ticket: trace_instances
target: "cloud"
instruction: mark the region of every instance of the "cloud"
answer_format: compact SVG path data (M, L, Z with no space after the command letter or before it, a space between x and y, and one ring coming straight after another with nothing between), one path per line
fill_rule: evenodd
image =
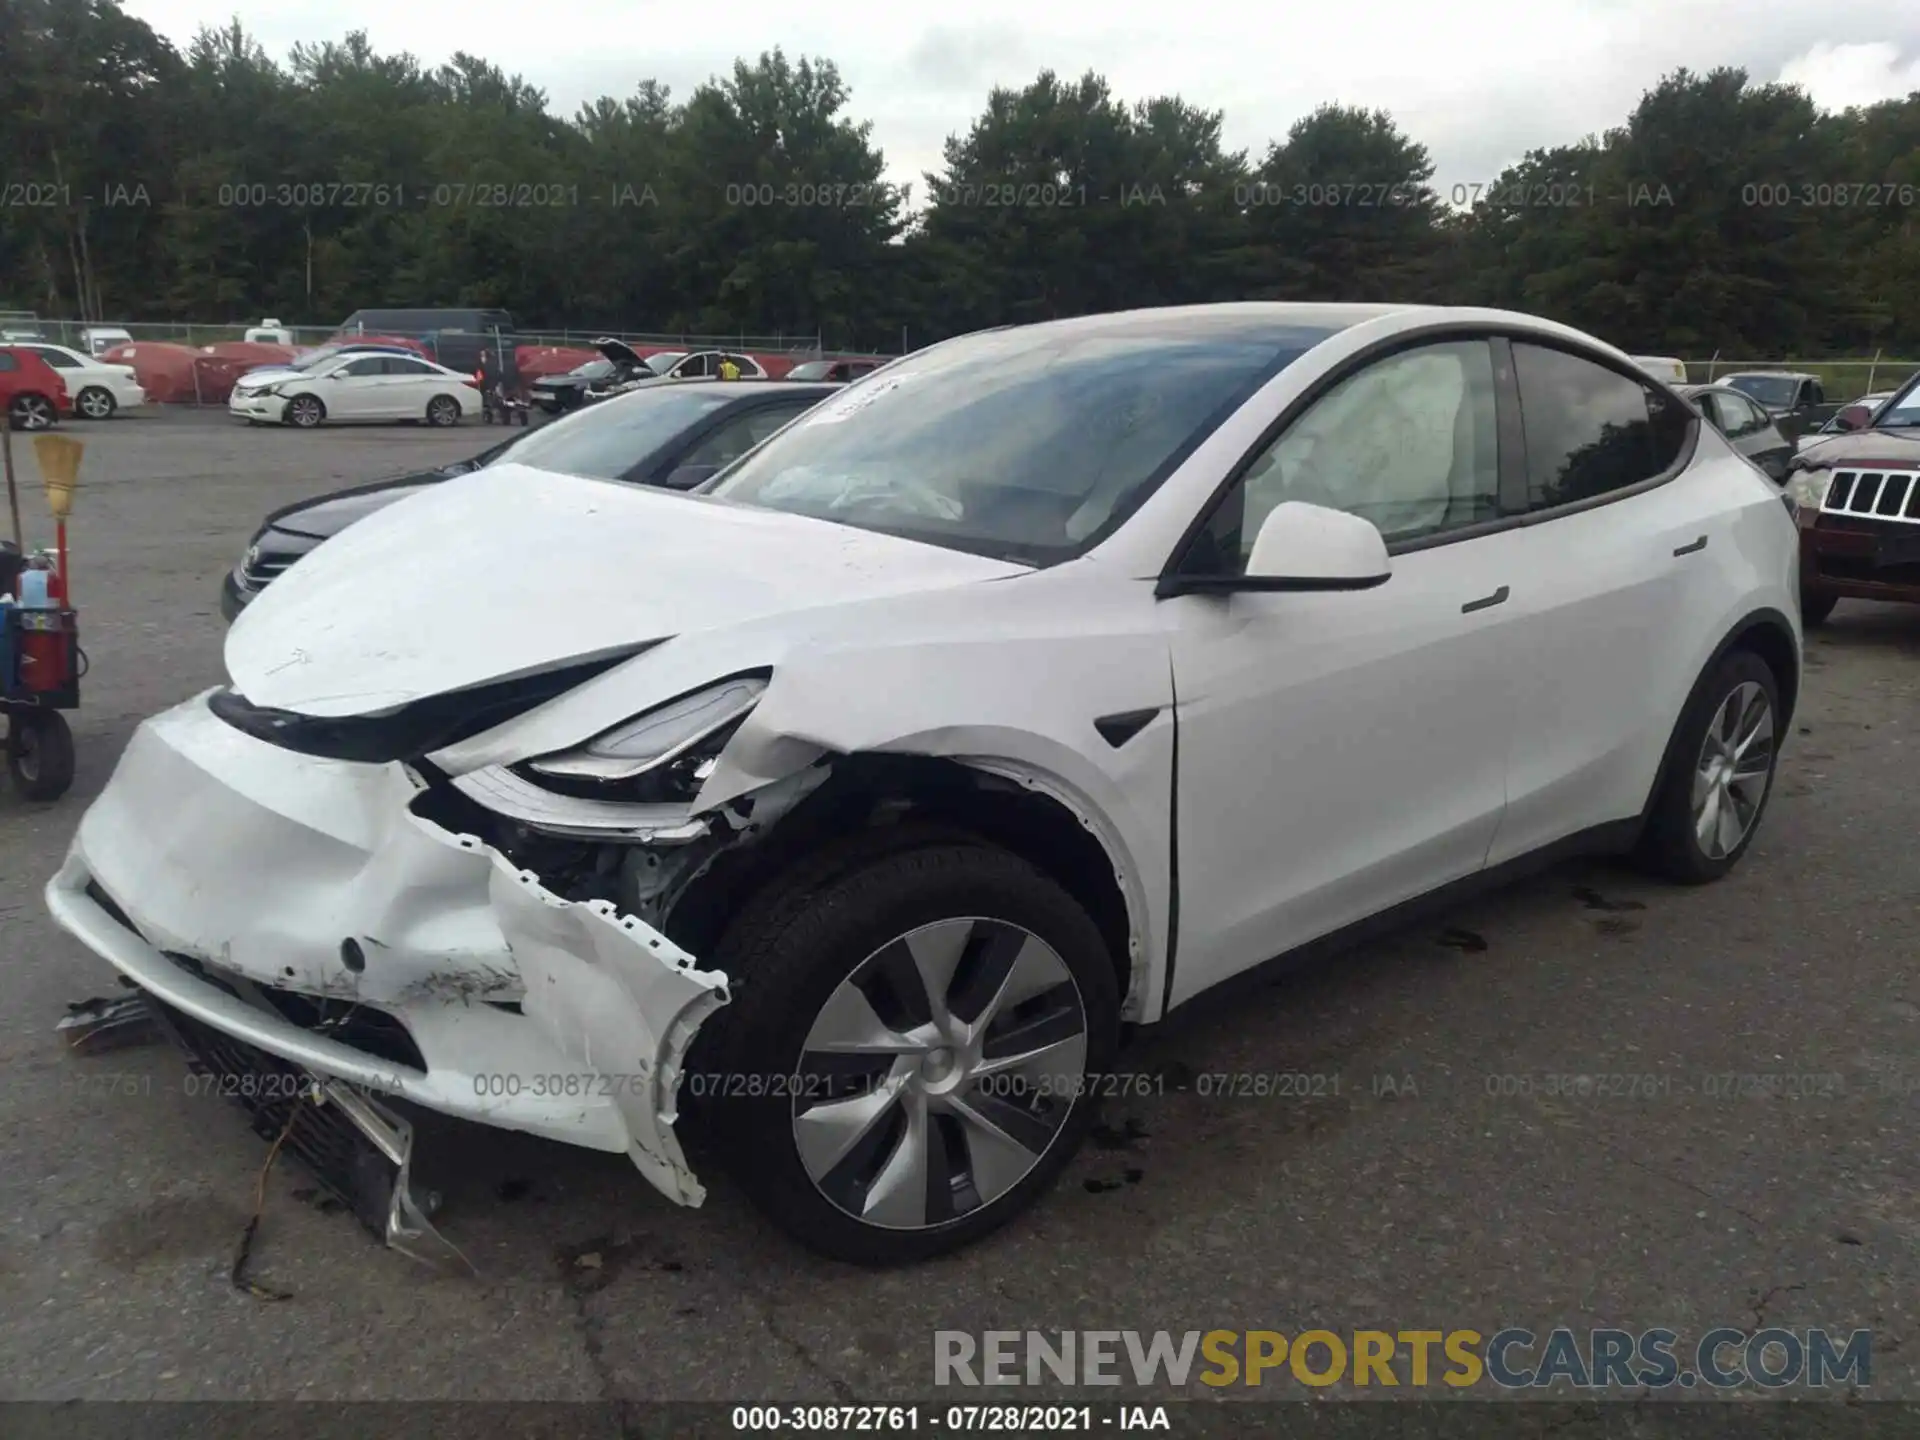
M942 140L969 127L994 85L1022 86L1047 67L1069 78L1097 69L1124 101L1171 93L1226 114L1226 143L1259 156L1297 120L1327 100L1386 109L1433 154L1440 184L1484 182L1528 149L1565 144L1621 123L1642 93L1675 68L1743 67L1758 80L1800 83L1829 108L1884 99L1920 87L1920 5L1910 0L1829 0L1817 7L1756 4L1751 0L1456 0L1450 5L1408 5L1405 0L1343 0L1337 7L1251 6L1219 0L1062 0L1043 8L1024 0L977 0L941 11L867 0L815 7L788 0L733 0L723 8L674 0L569 0L550 23L533 22L525 0L395 5L388 0L279 0L244 17L247 28L276 56L295 41L334 38L361 27L380 51L408 50L431 65L467 49L544 89L561 116L602 94L627 96L642 79L658 79L683 98L694 86L771 47L833 59L852 88L855 117L871 121L895 182L913 182L940 163ZM127 8L182 46L200 25L225 23L235 0L127 0Z
M1920 49L1904 57L1897 45L1881 42L1835 44L1823 41L1781 68L1780 81L1801 86L1821 108L1836 110L1904 98L1920 89Z

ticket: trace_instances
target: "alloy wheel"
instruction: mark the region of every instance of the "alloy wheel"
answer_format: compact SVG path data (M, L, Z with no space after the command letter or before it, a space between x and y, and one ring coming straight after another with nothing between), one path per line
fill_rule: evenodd
M1088 1050L1088 1022L1080 990L1062 956L1033 932L1004 921L969 916L926 924L881 946L838 985L819 1012L802 1047L793 1101L792 1137L802 1165L820 1193L842 1212L868 1225L891 1230L930 1230L990 1205L1024 1180L1048 1152L1079 1097Z
M15 401L13 416L14 425L21 430L37 430L51 428L55 418L52 404L42 397L33 395L24 395Z
M106 391L95 388L91 388L83 391L78 398L77 407L87 419L100 420L110 417L114 408L114 401Z
M318 402L309 396L296 397L289 405L288 414L294 424L303 427L317 426L321 419L321 408Z
M1709 724L1695 768L1691 796L1695 838L1703 855L1712 860L1723 859L1737 849L1752 828L1770 784L1774 759L1774 711L1764 688L1754 681L1743 681L1719 704Z

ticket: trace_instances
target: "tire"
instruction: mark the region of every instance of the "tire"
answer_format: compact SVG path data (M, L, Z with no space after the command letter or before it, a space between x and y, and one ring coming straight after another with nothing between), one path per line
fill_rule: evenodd
M460 402L452 396L440 395L432 398L428 403L426 409L426 419L428 424L437 427L446 427L458 424L462 415Z
M89 420L104 421L112 418L117 408L117 402L111 393L102 387L93 386L83 389L74 399L76 413Z
M39 803L59 799L71 786L75 771L75 751L71 732L63 716L57 711L34 708L10 709L7 758L12 783L23 798Z
M1804 627L1816 627L1824 624L1829 618L1837 604L1839 597L1831 593L1803 591L1800 596L1802 623Z
M38 394L28 393L17 396L10 407L10 423L14 429L25 431L38 431L52 428L57 421L57 411L50 399Z
M323 422L326 416L325 405L314 395L296 395L289 400L283 412L283 419L287 423L298 428L315 428Z
M1722 878L1739 861L1759 827L1772 792L1782 721L1777 681L1770 667L1753 651L1738 648L1721 659L1695 687L1675 731L1668 766L1652 805L1637 854L1644 867L1664 878L1683 884L1703 884ZM1745 779L1735 786L1707 780L1710 765L1717 776L1725 765L1712 754L1727 734L1752 736L1731 774ZM1706 801L1713 801L1715 815L1729 816L1704 846L1699 833ZM1757 717L1758 728L1750 728L1756 700L1764 700L1765 712ZM1702 781L1702 801L1696 801L1696 780ZM1750 757L1763 753L1763 764L1755 767ZM1731 826L1743 821L1745 827L1734 837Z
M765 1215L817 1254L859 1265L892 1265L924 1260L977 1241L1024 1210L1056 1180L1093 1125L1095 1106L1083 1077L1108 1070L1118 1041L1118 985L1107 947L1086 911L1059 885L1020 858L971 838L902 827L841 842L788 871L750 900L716 946L714 962L732 981L733 1001L704 1026L684 1084L693 1138L711 1142L722 1164ZM917 1054L842 1055L831 1072L803 1057L810 1037L863 1005L929 1048ZM937 1046L934 1025L912 1021L929 1013L919 960L904 942L909 935L958 961L944 968L953 1015L990 1022L950 1048ZM1033 1063L1060 1071L1001 1069L982 1091L974 1067L983 1050L1004 1064L1005 1022L1017 1014L1026 1026L1052 1025L1064 1052ZM824 1149L823 1096L849 1082L840 1106L884 1095L860 1143ZM981 1005L996 963L1037 991L993 1012ZM948 1095L1023 1137L1024 1148L1000 1144L949 1106ZM924 1156L923 1185L876 1184L912 1154ZM848 999L856 974L887 1003ZM801 1150L805 1127L814 1170Z

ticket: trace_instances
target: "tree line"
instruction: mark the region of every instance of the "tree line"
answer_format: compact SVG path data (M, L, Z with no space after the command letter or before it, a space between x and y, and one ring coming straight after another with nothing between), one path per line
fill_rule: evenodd
M1171 94L1125 103L1095 73L994 90L967 129L946 140L941 169L906 191L885 183L885 160L832 61L767 52L677 99L652 80L558 118L539 89L465 52L438 66L373 49L362 31L272 57L239 24L202 31L182 53L113 0L10 0L0 8L0 155L0 305L68 319L225 321L272 314L290 323L331 324L360 306L504 306L524 327L821 334L828 346L892 349L979 327L1146 305L1258 298L1496 304L1559 318L1640 353L1809 356L1920 351L1920 97L1825 114L1802 91L1727 69L1664 76L1614 130L1536 151L1483 183L1439 185L1429 152L1386 113L1327 103L1257 153L1226 149L1220 113Z

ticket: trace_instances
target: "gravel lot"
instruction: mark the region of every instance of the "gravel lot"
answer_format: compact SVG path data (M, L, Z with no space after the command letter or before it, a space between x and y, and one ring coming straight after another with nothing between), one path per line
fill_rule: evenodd
M89 443L71 541L91 677L78 715L79 783L58 805L31 810L0 790L0 1399L223 1399L882 1400L931 1395L935 1329L1467 1328L1809 1326L1874 1330L1873 1398L1920 1398L1920 980L1915 818L1920 816L1920 610L1845 603L1809 649L1806 693L1762 834L1734 878L1706 890L1668 890L1607 866L1562 870L1182 1024L1134 1051L1130 1068L1163 1076L1165 1094L1119 1103L1050 1203L973 1252L916 1272L867 1274L812 1260L764 1226L724 1182L699 1213L672 1208L617 1159L446 1124L427 1130L428 1157L448 1195L441 1225L480 1265L479 1282L436 1279L300 1195L309 1182L291 1164L273 1172L255 1273L294 1298L268 1305L233 1290L226 1275L265 1151L226 1102L186 1094L179 1059L159 1046L77 1060L52 1032L67 1003L115 990L109 968L49 923L39 893L139 719L221 678L217 584L265 510L302 496L480 451L496 429L246 430L216 414L169 414L70 427ZM1338 1097L1200 1096L1194 1075L1284 1071L1340 1077ZM1657 1077L1651 1097L1502 1095L1500 1078L1580 1072ZM1843 1092L1822 1098L1704 1095L1721 1075L1840 1075ZM27 493L29 525L49 534L38 493Z

